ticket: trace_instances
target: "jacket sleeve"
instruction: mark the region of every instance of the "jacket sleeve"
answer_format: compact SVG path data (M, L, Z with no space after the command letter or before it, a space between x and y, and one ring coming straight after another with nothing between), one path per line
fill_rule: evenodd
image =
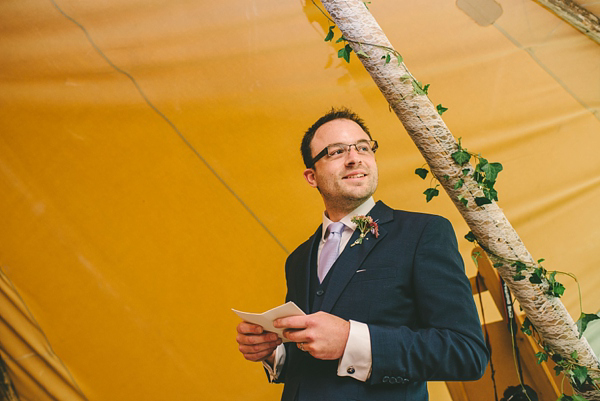
M306 241L288 256L285 263L285 271L287 288L287 292L285 302L291 301L298 302L298 297L297 290L292 277L294 274L294 269L302 263L302 256L303 252L307 252L305 247L309 246L309 241ZM272 380L273 383L284 383L289 364L289 361L292 354L290 347L294 344L290 343L284 343L285 351L285 359L278 376L275 380ZM270 378L269 372L266 371L268 377Z
M456 238L450 222L440 216L431 216L421 231L416 244L412 272L412 284L414 289L416 325L400 325L393 327L374 324L369 325L371 339L373 363L370 384L380 383L403 384L415 381L438 380L442 381L457 380L475 380L481 377L485 370L489 356L483 337L469 282L465 274L463 261L458 251Z

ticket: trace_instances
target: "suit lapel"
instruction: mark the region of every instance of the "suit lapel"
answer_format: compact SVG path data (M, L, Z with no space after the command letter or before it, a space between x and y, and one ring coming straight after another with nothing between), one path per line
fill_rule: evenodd
M379 225L379 238L369 233L363 241L362 244L352 245L358 238L360 234L360 230L355 230L344 250L340 255L332 267L331 274L327 290L325 293L321 309L326 312L330 312L338 299L347 285L374 247L387 236L387 231L383 225L393 219L393 213L391 209L380 201L373 208L369 214Z
M308 248L305 257L303 257L304 262L302 268L297 270L297 274L295 282L297 298L297 304L306 314L310 313L310 305L309 301L310 293L310 282L311 264L314 257L313 253L318 252L318 244L322 236L322 224L308 241Z

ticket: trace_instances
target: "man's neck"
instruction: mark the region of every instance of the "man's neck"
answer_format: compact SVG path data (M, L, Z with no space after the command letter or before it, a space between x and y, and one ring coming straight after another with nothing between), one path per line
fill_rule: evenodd
M342 205L326 205L325 215L333 222L337 222L350 213L356 209L372 197L368 197L370 198L359 200L361 201L346 204Z
M337 222L354 210L356 208L352 208L348 209L326 209L325 213L328 218L333 222ZM361 205L357 205L357 207L359 206Z

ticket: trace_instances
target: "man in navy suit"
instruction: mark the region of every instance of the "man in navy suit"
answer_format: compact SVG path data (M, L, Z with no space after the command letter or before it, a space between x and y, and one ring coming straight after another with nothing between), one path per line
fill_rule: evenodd
M291 342L283 345L276 335L265 331L259 326L244 322L237 326L239 349L247 360L263 362L271 381L285 383L282 401L380 400L423 401L428 399L426 380L475 380L483 375L488 357L470 287L451 224L442 217L391 209L382 202L375 203L372 196L377 187L378 175L375 153L377 146L363 121L351 111L333 109L310 127L303 138L301 150L306 168L304 176L309 185L319 190L324 202L323 223L312 236L291 254L286 262L287 300L295 302L307 315L279 319L275 324ZM332 231L339 231L337 258L328 271L323 258ZM356 216L363 220L370 217L378 228L358 230Z

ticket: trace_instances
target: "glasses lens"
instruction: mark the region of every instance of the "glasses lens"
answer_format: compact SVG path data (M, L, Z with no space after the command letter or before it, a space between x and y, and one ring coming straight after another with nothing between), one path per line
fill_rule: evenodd
M347 145L339 144L335 144L327 146L328 156L331 158L333 158L341 156L346 152Z
M363 141L358 141L355 146L356 146L356 149L359 154L368 154L372 153L372 149L373 147L371 142L373 141L361 140Z
M354 144L334 144L327 146L326 151L328 158L333 159L343 157L346 153L350 151L350 148L355 147L357 153L365 155L373 155L377 147L377 142L373 140L370 141L366 140L361 140ZM313 160L313 164L323 156L326 154L322 153Z

